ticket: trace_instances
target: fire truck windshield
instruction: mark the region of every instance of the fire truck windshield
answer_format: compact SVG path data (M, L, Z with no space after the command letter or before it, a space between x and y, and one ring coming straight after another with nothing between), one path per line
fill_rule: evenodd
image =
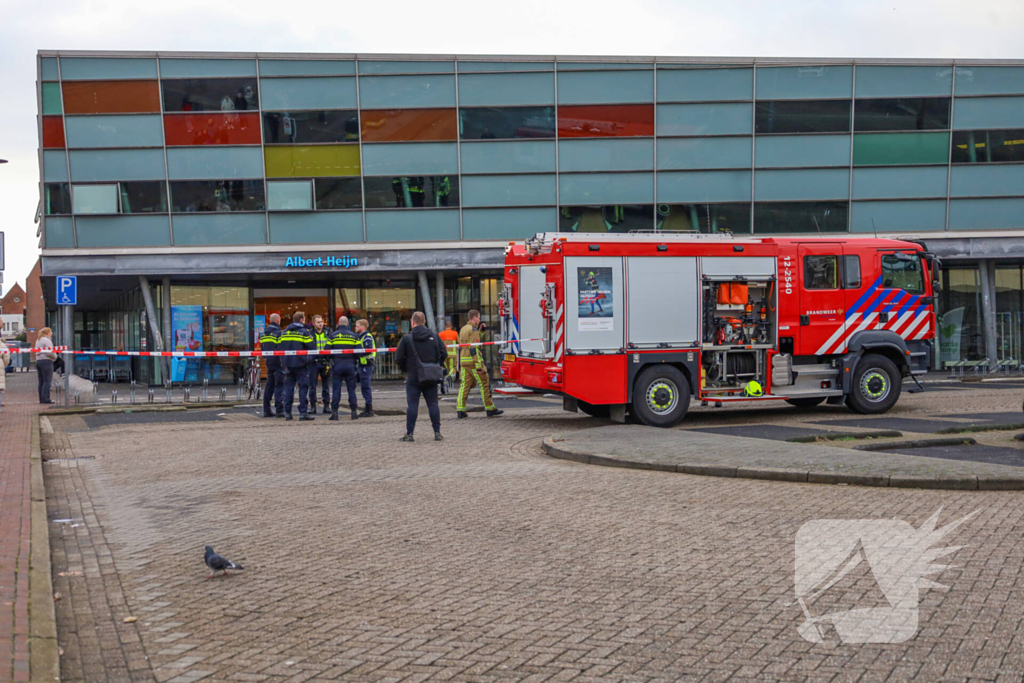
M899 254L882 254L883 287L901 289L911 294L925 294L923 270L920 255L916 254L897 253Z

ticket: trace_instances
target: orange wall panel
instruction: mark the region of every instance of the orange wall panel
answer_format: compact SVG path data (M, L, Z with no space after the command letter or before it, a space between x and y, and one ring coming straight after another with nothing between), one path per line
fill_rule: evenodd
M159 84L154 80L125 80L123 81L95 81L63 82L64 110L66 114L146 113L160 112Z
M43 148L65 148L65 137L64 133L63 120L61 116L43 116Z
M168 146L227 145L260 144L260 122L258 113L230 113L211 112L190 114L168 114L164 116L165 141Z
M624 137L654 136L654 104L637 104L635 105L604 105L560 106L558 110L558 137L563 138Z
M453 141L457 139L458 130L456 109L446 109L394 110L364 110L361 117L363 142L418 141Z

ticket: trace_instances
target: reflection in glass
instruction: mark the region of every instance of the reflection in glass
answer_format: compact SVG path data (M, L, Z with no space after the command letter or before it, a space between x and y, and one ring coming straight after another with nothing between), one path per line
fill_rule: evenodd
M630 137L654 135L654 104L639 104L637 105L600 105L566 106L559 107L558 118L558 137L584 138L589 137Z
M458 176L406 176L392 177L365 177L364 182L367 208L404 208L453 207L459 205Z
M311 180L298 180L296 181L282 181L268 182L267 189L268 210L272 211L279 210L285 211L294 210L308 211L312 209Z
M167 213L166 183L162 181L133 181L120 183L121 212L126 214L135 213Z
M187 111L218 111L257 110L259 106L256 78L208 78L206 79L178 79L162 81L164 108L164 112Z
M950 98L946 97L928 98L859 99L855 101L854 131L923 130L949 129Z
M751 208L749 203L721 203L717 204L659 204L656 208L656 228L662 231L698 231L702 233L718 233L722 232L743 233L750 233L750 214Z
M175 350L234 351L250 349L249 312L249 288L242 286L224 286L212 287L190 286L172 286L170 300L173 318L177 318L173 310L179 306L201 307L202 321L197 333L187 328L180 330L181 334L174 334ZM207 379L216 384L236 383L246 366L236 358L183 358L178 360L185 365L184 372L186 381L199 381Z
M652 205L610 205L606 206L562 206L559 212L559 232L594 233L625 233L634 230L643 230L650 231L652 227Z
M949 132L908 132L906 133L862 133L854 135L853 150L853 162L854 166L874 165L946 164L949 157Z
M359 141L359 128L357 112L350 110L326 110L324 111L278 112L267 112L263 113L264 125L264 140L267 144L290 143L321 143Z
M259 119L256 113L230 114L207 113L186 115L164 115L164 132L166 143L169 146L224 145L259 144Z
M846 232L848 223L848 202L841 202L800 202L756 203L754 209L754 234L777 233Z
M527 138L555 138L555 124L554 107L493 107L486 108L460 109L460 134L462 139L504 139Z
M232 181L172 181L170 185L171 191L172 211L180 213L195 212L260 211L265 209L263 180L234 180Z
M408 109L404 110L363 110L361 121L363 142L410 141L440 141L457 139L457 118L455 109Z
M850 132L850 99L845 100L824 100L808 101L790 100L760 101L756 103L755 118L755 130L757 134L788 133Z
M49 183L44 186L44 207L46 215L66 215L71 214L71 204L69 183Z
M338 178L319 178L315 179L316 210L357 209L362 208L362 193L361 182L358 177L342 177Z
M1018 162L1024 161L1024 129L1004 130L953 131L952 163L963 163Z
M72 191L72 205L74 214L118 214L118 190L116 184L80 185L75 184Z

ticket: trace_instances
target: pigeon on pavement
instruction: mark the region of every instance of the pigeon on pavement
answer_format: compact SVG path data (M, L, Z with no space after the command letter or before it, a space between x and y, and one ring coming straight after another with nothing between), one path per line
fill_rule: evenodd
M223 572L223 576L227 574L227 570L243 570L243 567L216 553L211 546L207 545L205 548L205 564L210 568L211 574L206 578L212 578L219 571Z

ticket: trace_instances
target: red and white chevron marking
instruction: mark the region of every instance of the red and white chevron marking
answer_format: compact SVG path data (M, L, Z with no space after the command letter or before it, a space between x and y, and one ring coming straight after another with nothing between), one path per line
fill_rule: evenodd
M838 327L830 337L817 351L815 355L826 355L846 352L849 340L856 334L864 330L886 330L894 332L906 340L920 340L930 331L931 325L930 321L931 311L927 309L915 315L912 311L905 312L902 316L891 317L888 322L881 322L878 313L872 313L862 318L861 313L856 313Z

